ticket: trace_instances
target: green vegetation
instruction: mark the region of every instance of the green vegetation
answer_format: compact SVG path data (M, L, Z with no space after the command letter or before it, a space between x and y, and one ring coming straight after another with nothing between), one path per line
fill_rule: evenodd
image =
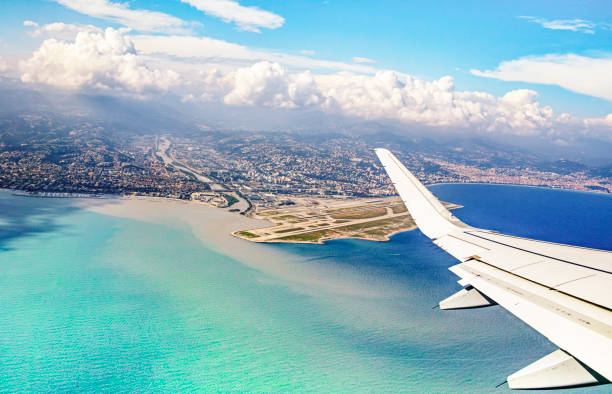
M271 219L276 220L295 219L298 218L297 216L293 215L282 215L280 216L279 216L271 218Z
M274 232L277 233L284 233L288 232L304 230L304 228L300 227L297 227L293 228L289 228L276 231Z
M222 193L222 196L226 199L228 206L231 206L239 201L237 198L231 195L225 194Z
M294 241L298 241L307 242L317 241L330 233L328 230L321 230L299 234L282 237L276 240Z
M279 211L271 210L269 211L265 211L257 213L260 216L268 216L275 215L279 213Z
M372 236L381 237L385 237L385 236L390 233L384 229L374 229L370 230L364 231L365 234Z
M322 212L327 213L339 213L343 212L360 210L364 209L368 209L372 207L373 206L364 205L360 205L362 206L354 206L342 208L325 210Z
M246 231L242 231L237 234L248 238L255 238L259 237L259 236L250 232Z
M403 215L398 217L393 218L376 220L352 225L344 226L336 228L339 231L360 231L369 228L402 223L404 219L410 218L412 222L410 215Z
M408 211L403 203L391 207L392 210L394 214L402 213Z
M384 208L377 208L375 209L370 209L362 211L345 213L341 214L332 215L331 217L334 219L365 219L372 218L385 215L387 210Z
M304 242L310 242L317 241L323 238L328 238L339 233L347 233L347 235L351 233L355 236L368 236L384 237L398 227L402 227L409 226L414 224L410 215L406 214L395 218L382 219L356 224L321 230L314 231L277 238L276 240ZM293 230L300 230L298 229L290 229ZM290 231L288 228L286 231Z

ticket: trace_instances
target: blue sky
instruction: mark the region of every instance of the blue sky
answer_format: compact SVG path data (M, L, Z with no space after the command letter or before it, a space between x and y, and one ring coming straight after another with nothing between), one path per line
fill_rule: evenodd
M355 0L297 1L170 0L164 1L134 0L122 3L123 9L160 13L181 23L179 35L209 38L232 44L239 44L250 50L339 62L332 67L312 66L297 60L283 64L281 55L272 58L290 73L309 70L315 75L343 71L342 64L366 67L362 70L349 67L344 71L374 73L378 70L392 70L430 83L448 75L454 78L454 90L485 92L497 97L518 89L529 89L537 92L540 106L551 106L556 115L565 112L581 118L602 118L612 112L612 94L597 86L597 78L610 85L612 72L605 72L612 57L612 5L606 1L433 1L429 2L389 1L376 2ZM83 0L33 0L16 2L1 0L0 53L16 76L20 72L19 61L26 59L47 39L53 38L53 34L33 34L35 27L22 25L25 20L36 22L38 27L57 22L69 24L119 28L129 25L87 9L83 11ZM129 37L178 35L174 29L133 27ZM183 68L176 62L160 65L161 59L146 67ZM115 0L95 0L102 6L118 6ZM526 57L532 61L509 63L505 69L500 63L518 61ZM229 69L239 67L234 61L225 63ZM366 63L354 61L355 57L374 60ZM554 71L559 63L566 65L565 70ZM136 49L140 51L141 44L135 39ZM582 85L580 78L592 79ZM183 82L188 78L179 72ZM576 81L565 83L568 78ZM579 58L567 58L573 54Z

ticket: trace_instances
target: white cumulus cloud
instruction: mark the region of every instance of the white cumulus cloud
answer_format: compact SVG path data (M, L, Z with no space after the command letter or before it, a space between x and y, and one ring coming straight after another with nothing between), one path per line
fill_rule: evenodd
M604 126L612 130L612 112L605 117L603 118L593 118L585 119L585 121L588 125L599 126Z
M238 69L227 76L224 81L232 88L224 97L224 102L231 105L254 106L262 106L280 108L292 108L305 107L318 104L321 99L314 78L308 70L298 74L290 74L277 63L259 62L250 67Z
M453 78L448 76L430 82L392 71L381 71L373 76L353 75L344 73L320 77L318 82L329 109L338 108L341 113L368 119L394 119L409 123L416 123L437 126L460 127L473 127L484 130L512 130L518 133L527 133L534 129L547 127L552 119L552 110L546 107L542 108L536 100L537 93L529 91L513 91L500 98L481 92L464 92L455 90Z
M235 22L239 29L254 32L260 32L260 28L264 28L275 29L281 27L284 23L284 18L278 15L268 11L262 10L254 6L248 7L240 5L237 1L231 0L180 0L207 14L221 19L225 22Z
M517 90L509 92L501 97L495 97L487 93L456 91L452 77L447 76L432 82L424 81L405 74L392 71L380 71L373 75L359 75L346 72L318 75L314 75L309 72L291 73L277 63L261 62L254 65L223 74L217 70L206 77L205 94L209 100L212 91L228 105L259 106L282 108L316 108L326 112L367 119L390 119L408 123L450 127L473 128L490 131L504 131L521 134L530 134L549 129L567 120L562 116L556 117L549 107L541 106L537 99L537 93L530 90Z
M549 54L550 55L525 57L514 60L502 62L495 70L471 70L472 74L479 76L498 79L506 81L517 81L543 84L556 85L571 91L612 101L612 56L596 58L570 54L559 55Z
M53 0L58 3L79 13L120 24L139 31L154 32L161 32L179 34L183 34L188 33L187 22L168 14L152 11L140 9L130 9L127 3L114 2L107 0Z
M21 63L22 81L43 83L67 89L75 89L90 88L108 90L122 90L134 92L145 92L151 90L165 90L178 82L179 76L171 70L163 71L149 68L137 53L125 30L108 28L103 32L79 32L73 42L61 41L54 39L46 39L29 59Z

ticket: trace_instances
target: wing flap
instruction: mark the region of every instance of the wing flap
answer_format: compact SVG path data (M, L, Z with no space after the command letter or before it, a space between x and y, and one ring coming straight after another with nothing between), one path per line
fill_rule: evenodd
M453 272L464 278L468 278L471 285L548 338L559 347L567 351L609 380L612 378L612 364L609 356L612 352L612 315L596 306L584 303L572 297L498 269L480 261L471 260L452 267Z
M610 301L612 290L612 275L599 272L594 275L568 282L554 287L558 290L563 292L605 307L612 310L612 302Z
M542 261L512 270L513 273L522 277L552 288L573 281L583 278L595 275L597 272L586 268L578 266L573 266L553 260L547 259L543 259Z
M542 255L551 258L572 263L607 272L612 274L612 252L569 245L558 244L519 237L481 230L477 230L468 232L476 238L493 242L499 245L506 246L518 250L528 251L533 254Z

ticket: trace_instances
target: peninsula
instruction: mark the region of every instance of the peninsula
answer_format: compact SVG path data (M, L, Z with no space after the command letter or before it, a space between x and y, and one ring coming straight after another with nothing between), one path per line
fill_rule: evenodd
M414 229L416 225L401 200L396 196L386 198L367 198L344 200L308 198L299 199L291 206L252 212L249 216L270 222L270 226L231 232L234 236L254 242L279 243L311 243L320 244L333 239L351 238L378 241L388 241L390 236L397 233ZM448 208L453 210L462 206L449 203L443 203Z

